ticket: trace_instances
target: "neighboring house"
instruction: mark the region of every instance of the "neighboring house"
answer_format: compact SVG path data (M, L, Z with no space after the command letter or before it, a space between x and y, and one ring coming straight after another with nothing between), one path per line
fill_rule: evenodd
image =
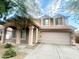
M9 29L9 27L13 29L12 34L13 32L13 34L12 38L8 39L12 42L15 42L17 44L24 44L33 45L37 43L38 41L42 43L51 44L59 44L68 45L72 45L75 41L75 37L73 33L75 28L69 25L66 17L62 15L55 15L54 17L50 17L46 15L44 16L39 19L33 19L34 24L27 25L27 22L26 25L25 29L21 27L14 22L12 21L8 22L5 24L4 25L5 29L2 33L6 34L5 33L7 32L5 31L8 27ZM5 36L5 35L3 35L1 41L2 44L4 41L7 42Z

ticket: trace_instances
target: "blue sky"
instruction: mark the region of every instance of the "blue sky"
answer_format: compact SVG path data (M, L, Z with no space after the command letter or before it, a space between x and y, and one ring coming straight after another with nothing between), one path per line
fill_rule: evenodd
M44 13L49 11L46 11L46 9L48 6L49 5L53 5L50 3L54 1L52 0L40 0L41 2L41 8L43 9ZM69 24L77 28L79 28L79 24L78 20L76 24L73 14L72 16L71 14L69 18L68 17L69 23ZM62 13L67 16L69 14L61 12Z
M41 8L43 8L43 9L47 7L48 5L48 3L49 5L52 0L41 0L41 6L42 4Z

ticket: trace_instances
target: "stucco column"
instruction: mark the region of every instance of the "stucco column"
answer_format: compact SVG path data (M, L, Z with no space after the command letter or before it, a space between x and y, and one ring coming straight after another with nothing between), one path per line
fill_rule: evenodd
M49 28L51 26L50 21L50 17L48 21L49 21Z
M43 26L43 19L41 19L41 26Z
M36 38L35 43L39 42L38 41L38 28L36 28L36 36L35 40Z
M5 36L5 30L3 28L1 38L1 44L5 43L4 42Z
M28 45L33 46L33 32L34 26L29 26L29 36L28 41Z
M56 25L55 20L55 18L53 18L53 25L55 26Z
M21 29L17 29L16 32L16 44L20 44L21 37L20 30Z

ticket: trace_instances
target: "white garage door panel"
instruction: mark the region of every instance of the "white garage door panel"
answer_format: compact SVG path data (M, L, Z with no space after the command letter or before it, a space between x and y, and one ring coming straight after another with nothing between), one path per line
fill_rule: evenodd
M43 43L47 43L60 44L70 44L70 34L68 33L63 33L51 32L42 32L41 42Z

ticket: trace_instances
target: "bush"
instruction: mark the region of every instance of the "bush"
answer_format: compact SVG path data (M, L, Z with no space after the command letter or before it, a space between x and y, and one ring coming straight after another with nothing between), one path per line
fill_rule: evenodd
M12 44L8 43L7 42L4 46L4 48L9 48L13 47Z
M6 51L4 52L6 53L4 53L2 58L7 59L5 58L10 58L16 56L16 51L14 49L10 48Z

